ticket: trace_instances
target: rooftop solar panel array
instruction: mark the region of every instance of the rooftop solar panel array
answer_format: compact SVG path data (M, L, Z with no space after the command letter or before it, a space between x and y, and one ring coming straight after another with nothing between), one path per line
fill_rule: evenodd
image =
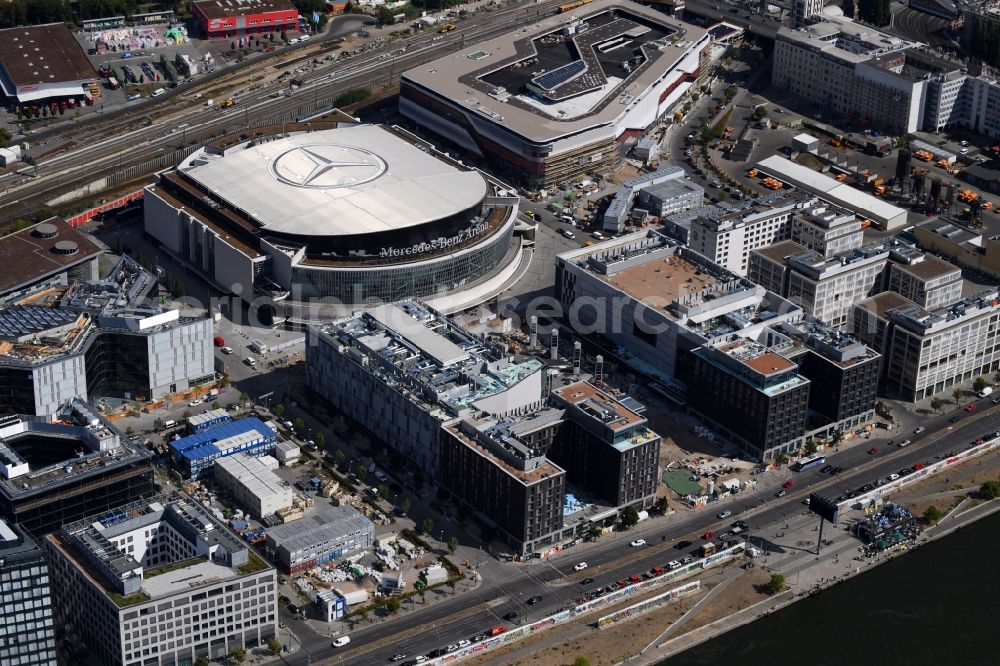
M0 311L0 337L7 338L16 338L44 331L73 322L78 314L66 310L34 306L15 306Z
M533 83L545 90L551 90L567 82L573 78L583 73L587 68L586 62L582 60L576 60L539 76L533 79Z

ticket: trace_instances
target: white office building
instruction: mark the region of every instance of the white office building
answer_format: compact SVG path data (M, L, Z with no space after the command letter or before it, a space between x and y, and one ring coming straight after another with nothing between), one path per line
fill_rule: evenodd
M277 632L276 572L204 508L183 495L166 495L134 503L69 525L44 539L51 563L59 620L69 645L84 647L94 661L109 666L180 665L193 663L203 657L209 660L222 659L238 647L250 648L262 645Z

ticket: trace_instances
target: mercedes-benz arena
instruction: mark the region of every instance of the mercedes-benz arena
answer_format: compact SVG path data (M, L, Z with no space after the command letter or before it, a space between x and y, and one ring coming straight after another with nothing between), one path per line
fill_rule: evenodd
M452 160L398 128L350 123L318 123L266 128L251 137L225 137L192 153L178 167L162 172L145 193L145 228L167 251L190 264L221 289L240 295L246 302L271 303L278 318L307 321L330 315L333 305L348 310L368 304L416 296L430 299L454 296L448 301L466 308L495 295L497 285L516 271L522 254L514 234L518 199L512 189Z
M624 144L669 112L685 91L699 80L712 36L704 29L681 22L627 0L597 0L574 11L549 17L534 25L422 65L401 75L400 110L405 117L453 143L502 177L537 190L609 168L621 161Z

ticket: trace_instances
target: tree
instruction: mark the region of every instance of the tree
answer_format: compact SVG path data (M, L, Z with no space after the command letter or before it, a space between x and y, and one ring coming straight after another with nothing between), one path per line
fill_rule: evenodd
M230 374L226 371L220 378L217 383L220 388L224 388L228 387L231 383L231 378Z
M456 585L455 580L454 580L450 578L445 582L450 589L453 595L454 595L456 587Z
M768 588L772 594L777 594L783 591L786 585L785 577L781 573L776 573L772 575L768 584Z
M961 388L957 387L953 390L952 395L956 403L960 402L964 394L964 392Z
M367 476L368 472L368 468L364 465L360 465L357 471L357 475L360 480L364 482Z
M421 526L421 530L425 535L429 535L432 531L434 526L434 522L431 518L427 518L422 521Z
M126 436L130 438L130 439L134 437L135 433L135 431L133 427L132 426L128 426L125 431Z
M336 467L341 468L347 457L343 450L337 449L333 456L334 462Z
M573 662L573 666L589 666L592 664L587 657L581 656L577 656Z
M12 139L12 135L8 129L4 127L0 127L0 147L7 147Z
M296 433L301 436L302 433L306 430L306 426L304 421L300 416L294 420L293 426Z
M206 657L202 656L197 658L194 662L195 666L209 666L210 662Z
M163 430L165 427L165 421L161 418L155 418L153 425L155 431Z
M276 655L280 654L282 650L282 644L273 636L269 638L266 644L273 654Z
M788 462L788 455L783 452L779 452L775 457L775 461L777 465L784 464Z
M454 555L457 550L459 543L458 538L453 536L448 539L447 545L450 553Z
M240 395L240 401L244 403L248 402L250 398L249 394L247 392L243 391Z
M321 432L317 432L314 437L315 444L322 449L325 445L325 435Z
M1000 498L1000 482L994 480L983 483L978 492L980 497L986 500L992 500Z
M972 389L976 393L980 393L986 388L987 384L986 380L981 375L974 380Z
M940 521L943 516L942 511L933 505L926 509L923 515L923 519L926 524L932 525Z
M385 607L390 613L394 614L398 612L401 607L401 602L398 597L393 596L388 598L385 602Z
M185 420L186 419L190 418L192 415L192 413L190 409L188 409L183 412L182 416Z
M934 397L931 401L930 406L933 411L938 412L943 406L943 402L939 397Z
M806 455L811 455L815 453L817 449L817 445L814 439L810 438L805 442L804 450Z
M212 409L218 409L222 406L221 405L217 400L215 401L213 401L211 405Z
M232 656L234 660L237 664L241 664L245 662L247 655L247 651L242 647L237 647L232 651Z
M626 528L630 528L639 522L639 515L634 506L628 506L622 511L621 518L622 523Z
M400 510L403 516L407 514L409 510L411 505L411 500L407 497L403 497L399 505Z
M377 488L378 493L380 498L384 499L388 499L390 493L387 484L380 484Z
M274 410L274 414L279 418L281 418L285 412L285 408L283 404L280 403L275 406Z
M288 38L287 34L285 30L281 30L280 35L280 37L282 41L287 42Z
M363 622L367 622L368 620L369 615L369 611L367 607L360 609L360 615Z

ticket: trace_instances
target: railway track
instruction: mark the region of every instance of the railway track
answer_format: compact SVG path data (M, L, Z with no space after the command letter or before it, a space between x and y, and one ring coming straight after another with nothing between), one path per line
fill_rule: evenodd
M553 12L558 0L518 6L471 18L449 35L423 34L388 44L386 49L368 52L345 61L335 62L338 67L303 75L303 86L289 97L271 97L284 88L278 84L268 84L233 97L239 102L229 109L207 108L201 105L175 109L170 117L157 121L149 116L149 110L115 124L118 129L95 127L82 130L92 141L81 144L79 133L68 134L65 138L78 144L38 161L37 177L22 177L22 181L0 180L0 224L8 223L68 192L80 191L81 196L93 196L104 190L175 163L192 146L226 134L294 119L330 107L338 95L354 88L392 84L401 72L473 43L504 34ZM129 130L121 132L122 123L127 121Z

